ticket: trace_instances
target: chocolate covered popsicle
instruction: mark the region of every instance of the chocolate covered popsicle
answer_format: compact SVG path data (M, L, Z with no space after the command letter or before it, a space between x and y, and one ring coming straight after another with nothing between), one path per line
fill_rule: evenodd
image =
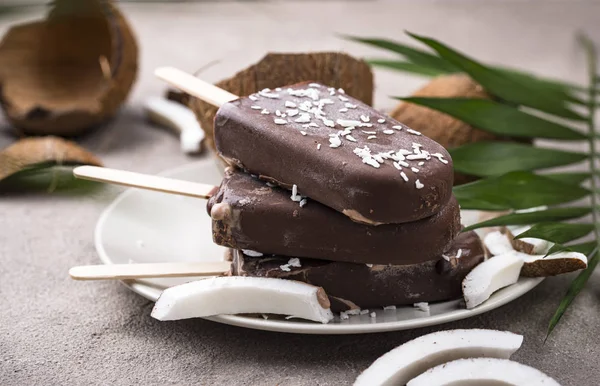
M462 280L474 267L484 260L484 252L482 244L476 233L471 231L460 234L449 249L437 259L418 264L406 265L378 265L343 263L320 260L272 256L258 258L245 256L240 250L231 250L233 257L231 274L238 276L270 277L301 281L323 288L330 298L332 310L337 312L355 308L383 307L393 305L404 305L425 302L443 301L462 297Z
M427 218L441 211L451 199L453 180L452 162L448 153L441 145L338 90L319 84L307 82L272 90L266 89L258 93L223 104L215 116L215 142L219 154L231 163L250 173L289 189L295 186L299 192L350 217L354 221L374 225L407 223Z
M208 203L207 208L213 223L213 239L218 244L232 248L259 251L263 253L324 259L335 261L376 264L412 264L437 259L460 232L460 211L456 200L453 196L439 212L427 218L405 224L388 224L375 227L350 221L346 216L313 200L292 195L289 191L270 185L236 169L228 168L220 186Z

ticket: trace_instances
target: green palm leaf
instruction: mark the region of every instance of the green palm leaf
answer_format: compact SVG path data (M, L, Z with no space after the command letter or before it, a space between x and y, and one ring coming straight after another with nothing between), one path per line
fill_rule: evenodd
M550 208L545 210L521 213L513 213L488 220L469 226L463 229L463 232L481 228L498 226L515 225L528 225L543 222L559 221L579 218L590 214L592 209L588 207L567 207L565 208Z
M566 183L524 171L518 171L505 174L501 176L488 178L467 184L454 187L453 191L463 209L496 210L525 209L541 206L556 205L573 201L580 199L588 195L590 191L582 187Z
M439 98L409 97L407 98L395 98L408 102L431 108L450 115L479 129L500 135L515 137L538 138L573 140L584 140L587 136L567 126L561 125L521 111L511 106L490 100L482 99L456 98Z
M460 72L460 69L443 59L433 54L404 44L385 39L373 38L363 38L346 35L341 36L348 40L358 42L380 48L402 55L411 62L417 65L424 66L437 69L446 73Z
M367 63L373 66L395 70L399 70L413 74L432 77L433 76L437 76L447 74L447 71L432 67L421 65L406 61L402 61L379 59L367 59Z
M591 173L587 172L569 172L565 173L553 173L543 174L544 177L552 179L569 184L578 185L582 184L582 183L591 178Z
M535 147L523 144L508 142L476 142L453 149L449 151L452 157L455 170L462 173L483 177L498 175L513 171L524 170L535 170L571 164L588 159L588 154Z
M584 287L598 264L600 257L598 250L600 243L600 227L596 194L592 194L591 199L593 211L593 215L594 233L596 246L588 257L588 267L573 280L566 294L559 305L548 326L547 334L546 338L550 335L562 317L564 313ZM587 36L580 36L580 41L585 51L587 57L589 74L588 72L590 86L588 98L588 118L587 123L590 134L595 134L595 114L597 106L596 97L598 93L598 79L597 52L594 44ZM595 135L590 135L589 143L591 154L594 156L590 162L590 169L593 176L597 176L596 161L596 153ZM597 192L596 179L592 177L591 182L592 191Z
M568 102L560 92L554 92L550 89L540 89L532 83L524 84L490 67L485 66L474 60L454 50L437 40L408 33L412 37L422 42L434 50L442 57L471 76L474 80L481 84L488 92L506 101L520 105L531 107L547 113L574 120L585 120L585 117L568 108L565 103Z
M547 240L559 244L563 244L584 237L594 230L595 226L592 224L574 224L558 222L552 223L540 223L535 225L528 230L514 237L518 239L525 238L537 238Z

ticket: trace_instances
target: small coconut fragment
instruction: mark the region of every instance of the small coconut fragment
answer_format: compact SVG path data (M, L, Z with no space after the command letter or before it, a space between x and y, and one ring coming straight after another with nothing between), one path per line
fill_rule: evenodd
M431 386L454 385L501 385L524 386L560 386L560 384L547 375L536 369L516 362L505 359L491 358L470 358L468 359L460 359L439 365L431 369L408 382L407 386Z
M542 255L530 255L518 252L517 252L524 261L524 264L521 270L521 276L530 277L547 277L581 270L587 268L587 259L585 255L581 253L568 251L564 251L546 256Z
M488 250L492 256L501 255L509 252L514 251L512 244L507 235L499 231L492 231L485 236L483 242L485 246Z
M112 1L94 0L76 2L63 0L53 1L47 19L13 26L4 36L0 44L0 103L9 121L18 129L28 134L56 135L67 136L76 135L101 123L114 116L128 95L136 78L138 50L134 35L126 20Z
M271 278L247 277L232 276L234 277L219 277L195 281L169 288L163 291L152 311L152 317L162 321L202 317L225 314L257 313L286 315L323 323L327 323L333 319L329 301L325 292L322 288L301 282Z
M380 386L403 385L415 377L433 367L451 361L464 358L470 358L482 356L507 359L521 347L523 336L509 332L481 329L458 329L437 332L425 335L410 341L390 351L379 358L357 378L353 386L369 386L376 385Z
M185 153L192 154L199 153L202 148L202 142L205 138L205 134L198 122L193 112L188 108L177 102L158 97L147 99L144 107L149 119L154 122L170 129L180 136L181 150Z
M554 244L550 241L534 238L528 238L516 239L515 237L528 230L531 229L531 226L508 226L502 229L505 234L506 234L514 249L532 255L545 255Z
M368 65L364 60L357 59L343 53L333 52L319 52L317 53L301 53L295 54L269 53L257 63L216 84L219 87L239 96L250 95L266 88L274 88L310 80L335 88L344 88L346 93L370 105L373 99L373 75ZM213 122L217 108L196 98L191 98L190 105L207 134L207 141L214 149L213 134ZM301 123L307 123L311 120L301 122L295 121Z
M56 137L45 137L25 138L0 151L0 181L9 176L32 167L45 164L66 165L87 165L102 166L101 161L94 155L73 142Z
M474 308L488 299L497 290L517 282L522 267L524 263L523 259L511 252L493 257L481 263L472 270L465 278L462 285L463 289L463 295L468 309Z

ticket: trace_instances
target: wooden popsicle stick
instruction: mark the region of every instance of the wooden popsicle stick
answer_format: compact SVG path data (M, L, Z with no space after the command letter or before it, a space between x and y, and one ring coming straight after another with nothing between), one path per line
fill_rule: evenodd
M94 265L73 267L69 271L70 277L75 280L117 280L151 278L180 277L197 276L211 276L220 275L229 271L231 266L231 262L225 261L219 261L217 262L187 262L165 263L122 264Z
M209 199L217 188L215 186L157 176L101 167L91 166L78 166L73 171L74 176L78 178L83 179L150 190L167 193Z
M173 86L189 94L215 106L219 107L226 103L239 98L238 96L204 81L194 76L176 68L170 67L160 67L155 70L155 76Z

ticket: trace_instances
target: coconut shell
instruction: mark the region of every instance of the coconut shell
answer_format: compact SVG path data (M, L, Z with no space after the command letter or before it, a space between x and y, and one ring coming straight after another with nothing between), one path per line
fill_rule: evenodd
M447 149L451 149L469 143L483 141L512 140L510 138L498 136L478 129L446 114L419 105L402 102L389 114L397 120L433 139ZM469 98L491 99L489 95L484 91L483 87L464 74L454 74L437 77L410 96L419 97L456 98L456 97ZM472 181L477 178L455 172L455 186Z
M541 258L532 262L525 262L521 270L520 275L526 277L543 277L554 276L584 269L588 266L584 261L574 258L563 258L545 259Z
M28 138L23 139L0 151L0 181L16 173L41 164L55 164L60 165L83 164L89 165L102 166L101 161L94 155L73 142L65 140L61 138L49 136L50 137Z
M347 94L364 102L371 105L373 96L373 75L368 65L363 61L342 53L329 52L321 53L303 53L297 54L269 53L257 63L227 79L220 81L216 85L236 95L246 96L266 88L274 88L305 81L312 81L338 88L343 88ZM191 98L189 105L196 115L206 133L207 142L214 150L213 129L213 121L217 108L196 98Z
M51 134L65 136L76 135L103 122L115 114L129 93L136 77L138 50L132 31L124 17L109 0L78 2L59 0L45 20L14 26L6 34L0 43L0 104L11 123L18 129L27 134Z

